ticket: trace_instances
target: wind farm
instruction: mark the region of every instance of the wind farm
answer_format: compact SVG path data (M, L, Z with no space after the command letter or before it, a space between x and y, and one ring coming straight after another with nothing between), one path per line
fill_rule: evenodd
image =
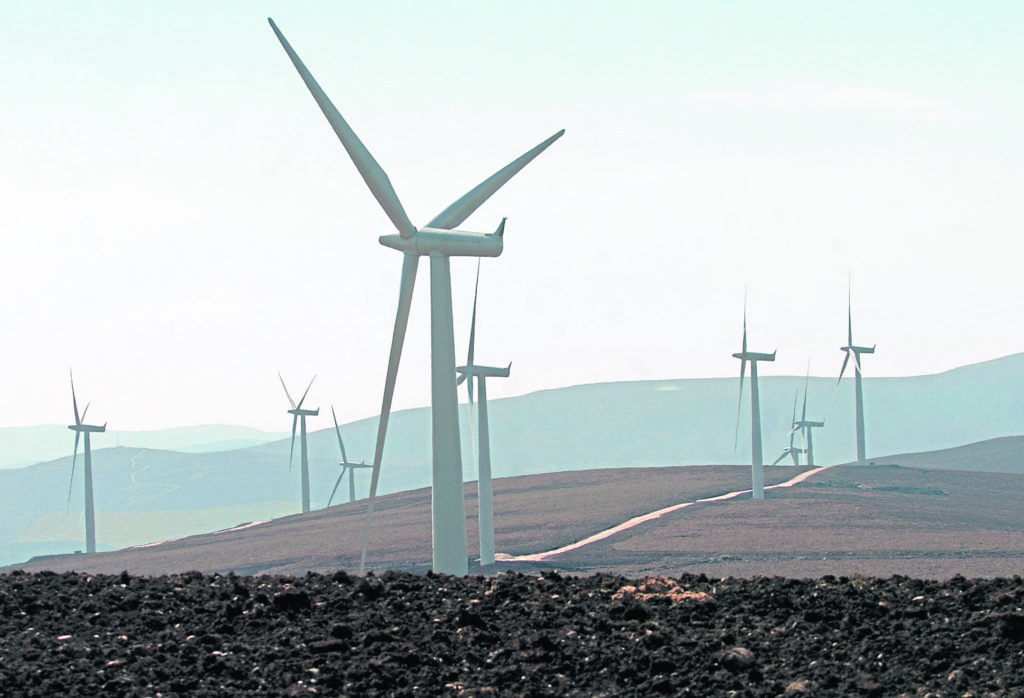
M1024 492L1024 326L1016 324L1024 147L1022 9L1008 3L920 12L913 6L784 3L496 4L311 4L263 14L236 0L72 12L44 0L5 13L4 129L0 318L6 319L0 402L0 694L505 695L1011 695L1024 689L1021 496ZM100 396L113 430L76 396ZM421 257L428 257L429 293L414 293ZM737 288L749 287L736 347ZM65 412L70 364L73 423Z

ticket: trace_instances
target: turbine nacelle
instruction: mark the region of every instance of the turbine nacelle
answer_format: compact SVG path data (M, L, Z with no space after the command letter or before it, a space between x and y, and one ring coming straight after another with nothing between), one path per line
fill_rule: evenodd
M505 367L494 367L471 365L456 367L456 372L463 376L474 377L509 377L510 373L511 363ZM465 379L460 379L460 383Z
M797 428L814 427L825 427L825 422L823 421L796 420L793 425Z
M494 257L500 256L503 250L503 238L505 219L503 219L497 230L491 234L483 234L474 232L426 227L421 228L411 236L405 237L399 234L380 235L379 241L381 245L403 252L419 255L441 254L447 256Z
M311 409L296 408L294 409L287 410L288 413L297 416L317 416L319 412L319 408L311 410Z
M764 361L771 362L775 361L777 351L770 353L749 352L746 351L732 354L733 357L746 361Z
M870 347L863 347L851 345L847 345L840 348L843 352L848 352L852 351L858 354L870 354L875 353L877 345Z
M105 432L107 424L101 426L80 424L67 426L69 429L76 432L91 432L95 433L100 432Z

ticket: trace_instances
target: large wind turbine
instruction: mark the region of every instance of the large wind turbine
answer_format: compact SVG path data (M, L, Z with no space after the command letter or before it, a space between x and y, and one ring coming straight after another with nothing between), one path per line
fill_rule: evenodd
M313 377L298 403L293 400L286 386L280 373L279 378L291 407L287 412L293 415L289 462L289 472L293 461L296 426L300 424L300 450L301 472L302 513L310 511L310 491L308 461L307 439L306 416L318 416L319 409L303 409L302 405L316 376Z
M453 256L499 256L503 248L504 219L492 235L454 230L513 176L564 133L558 132L501 169L460 198L420 229L412 224L386 174L323 91L271 19L270 24L286 52L369 188L399 233L379 237L381 244L404 254L398 302L382 402L359 570L364 570L367 542L393 394L420 256L429 256L431 292L432 458L432 519L433 571L465 576L468 566L455 374L455 362L449 258Z
M794 430L799 429L802 433L804 445L803 451L806 455L806 464L809 466L814 466L813 443L813 429L825 426L825 421L815 421L807 419L807 396L809 380L809 367L808 373L805 379L805 386L802 410L800 420L794 421Z
M776 351L770 354L747 351L746 303L744 305L742 351L731 356L741 360L741 366L738 409L737 410L737 438L746 364L749 360L751 367L751 408L752 430L752 498L757 500L764 499L763 476L763 463L757 365L759 361L774 362L776 355Z
M326 506L329 507L338 488L344 477L347 471L349 478L349 485L350 503L355 501L354 469L372 469L372 464L361 463L357 464L348 461L346 452L340 430L337 421L335 411L332 404L332 416L342 459L339 464L342 468Z
M791 428L788 433L789 439L789 444L772 464L774 466L781 462L787 455L792 458L794 467L799 465L799 454L806 450L795 446L795 437L796 433L799 429L796 418L796 408L797 396L795 393L791 421Z
M95 553L96 549L91 448L90 434L106 431L106 423L101 426L90 425L83 423L89 407L89 402L80 415L78 409L73 380L73 375L71 375L71 385L75 423L67 428L75 432L75 439L71 477L69 485L68 501L70 505L71 489L73 484L74 472L80 436L84 434L84 476L86 553Z
M837 382L837 386L843 375L852 354L854 361L856 413L857 464L866 464L866 449L864 417L862 377L860 354L874 354L877 345L870 347L858 346L854 345L852 330L852 303L848 289L848 343L840 349L846 353Z
M479 390L478 439L477 457L478 467L478 497L480 560L480 565L494 565L494 542L493 501L486 389L486 377L509 377L511 364L504 368L475 365L474 360L475 332L478 284L479 284L479 260L478 262L467 363L455 369L459 373L458 384L466 380L472 429L474 402L473 378L476 378Z

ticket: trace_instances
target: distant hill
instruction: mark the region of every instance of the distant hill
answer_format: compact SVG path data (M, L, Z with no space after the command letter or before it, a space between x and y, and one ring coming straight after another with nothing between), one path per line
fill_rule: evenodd
M921 453L905 453L871 459L878 464L896 464L908 467L946 469L980 472L1005 473L1024 473L1024 436L1014 436L987 440L953 448Z
M117 446L158 449L197 453L239 449L274 441L286 436L284 432L271 433L243 426L221 425L204 425L144 431L125 431L113 429L93 437L93 444L98 448ZM26 427L0 427L0 468L21 467L69 455L73 447L73 436L65 425L38 425Z
M734 450L737 380L726 378L594 384L545 391L489 402L495 477L630 466L667 466L749 462L749 415L744 403L738 449ZM98 448L95 455L98 544L115 548L187 535L299 511L299 478L297 466L288 472L289 438L242 449L196 454L144 448ZM907 456L877 457L872 455L917 453L1021 434L1024 420L1024 353L935 375L906 378L866 378L865 385L868 454L874 460L912 465L917 462ZM65 513L71 461L69 431L58 426L63 458L25 468L0 471L0 564L23 559L26 551L75 550L83 536L81 478L77 477L69 514ZM430 417L428 408L399 411L392 416L380 482L382 495L430 486ZM846 462L854 457L852 381L844 380L837 392L834 378L810 378L809 417L826 420L826 427L814 433L818 464ZM762 376L761 391L766 456L772 461L787 443L794 396L803 387L804 377ZM325 428L309 433L312 506L324 506L337 477L339 452L333 428ZM927 466L1024 473L1021 458L980 459L967 450L922 459ZM371 460L377 425L377 417L341 426L350 459ZM466 405L461 406L466 481L475 478L469 447ZM357 472L357 496L364 497L368 489L368 471ZM330 423L312 418L311 430ZM337 501L347 498L347 488L342 488Z

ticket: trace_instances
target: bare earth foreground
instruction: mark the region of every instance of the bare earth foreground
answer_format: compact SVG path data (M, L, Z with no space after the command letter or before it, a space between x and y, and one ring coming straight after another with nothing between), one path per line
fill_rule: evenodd
M383 497L372 548L375 566L407 569L356 578L341 570L355 567L363 510L359 503L158 545L87 556L63 556L26 563L0 577L0 695L537 695L938 696L1024 695L1024 583L1018 575L1024 562L1023 475L844 466L815 471L795 486L770 490L762 503L741 496L683 507L590 544L537 562L507 563L463 579L424 573L429 565L429 492L424 490ZM747 468L719 466L575 472L496 480L497 548L510 556L536 556L571 544L650 512L743 489L750 477ZM766 484L791 481L802 469L769 468ZM471 546L475 546L473 485L467 487Z
M534 696L557 695L602 696L696 695L777 696L1024 695L1024 585L1020 578L931 582L895 577L885 580L857 577L799 581L784 578L716 579L691 575L639 585L617 576L565 577L550 571L533 576L518 573L462 578L394 572L358 579L343 573L287 578L187 574L146 578L45 573L0 575L0 694L15 696L220 696L229 695Z

